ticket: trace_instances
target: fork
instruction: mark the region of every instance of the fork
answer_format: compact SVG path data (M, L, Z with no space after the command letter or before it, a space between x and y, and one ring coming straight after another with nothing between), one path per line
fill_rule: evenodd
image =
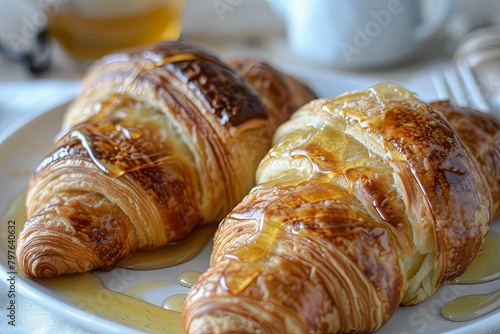
M439 99L449 99L451 104L464 107L470 107L477 110L488 113L493 113L492 108L484 95L476 78L470 66L464 61L459 59L450 66L436 73L431 73L431 78L435 89Z
M439 98L444 99L449 99L451 103L460 106L467 106L480 111L490 113L496 118L500 120L500 25L491 25L475 29L461 38L455 50L451 59L452 65L436 74L432 75L432 80Z

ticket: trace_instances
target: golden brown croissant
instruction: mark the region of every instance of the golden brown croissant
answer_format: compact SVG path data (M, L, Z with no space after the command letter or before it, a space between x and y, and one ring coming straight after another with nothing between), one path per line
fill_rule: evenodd
M186 44L170 42L106 56L93 65L84 78L82 91L65 115L64 129L67 134L60 139L39 166L31 180L27 200L29 219L19 237L17 253L21 268L30 276L47 277L111 266L139 249L151 249L186 237L196 225L218 222L247 194L255 182L255 171L260 160L271 146L272 133L297 107L316 97L307 87L263 63L246 61L236 62L239 72L207 52Z
M482 113L469 108L453 106L447 101L439 101L430 104L431 107L440 111L455 131L465 146L471 152L477 163L490 189L490 192L493 199L491 212L493 216L493 220L500 217L500 133L498 130L498 120L494 120L492 115L488 118L488 114Z
M498 141L465 142L478 149L467 149L441 114L398 85L380 84L365 91L346 94L337 98L314 100L301 108L275 133L275 145L263 159L257 171L257 185L219 226L215 236L211 265L190 291L183 309L184 326L188 333L335 333L370 332L379 329L391 316L399 305L413 305L429 297L445 282L463 273L481 247L491 221L490 208L498 206L500 198L491 196L486 182L471 153L494 152L495 158L482 170L499 183L498 166L500 151ZM486 119L490 132L482 136L499 139L499 124Z

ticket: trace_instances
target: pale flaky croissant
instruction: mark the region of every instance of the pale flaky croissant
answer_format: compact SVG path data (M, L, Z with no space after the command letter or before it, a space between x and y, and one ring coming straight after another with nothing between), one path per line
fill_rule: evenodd
M270 148L273 132L296 108L316 97L309 88L263 63L254 61L235 61L233 67L199 48L182 43L169 42L109 55L96 62L88 71L83 81L81 93L66 113L63 128L66 133L37 168L30 182L27 198L28 221L19 236L17 254L20 266L29 276L44 277L86 271L102 267L109 267L140 249L150 249L185 238L197 225L218 222L248 193L255 182L255 171L260 160Z
M498 193L500 162L499 123L484 116L471 123L469 115L459 114L483 140L462 142L442 114L419 100L416 95L395 84L381 84L364 91L351 93L335 98L314 100L301 108L275 133L275 145L261 162L257 172L257 185L223 221L216 232L210 266L190 291L184 306L183 321L188 333L362 333L376 331L390 318L398 306L415 304L429 297L444 283L462 274L480 249L492 218L491 208L497 208L500 200ZM490 152L491 158L474 160L474 153ZM442 109L451 109L447 103L435 104Z

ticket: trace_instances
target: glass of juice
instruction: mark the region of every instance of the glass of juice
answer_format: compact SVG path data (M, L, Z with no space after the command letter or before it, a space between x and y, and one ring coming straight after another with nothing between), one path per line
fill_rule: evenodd
M47 5L45 9L48 19L48 31L70 55L79 60L86 61L91 61L115 50L148 44L163 40L177 40L181 32L182 22L182 15L186 0L56 0L45 2Z

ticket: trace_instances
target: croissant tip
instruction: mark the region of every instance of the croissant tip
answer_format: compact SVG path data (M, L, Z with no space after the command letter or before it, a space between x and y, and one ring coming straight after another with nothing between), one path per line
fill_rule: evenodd
M33 233L21 239L21 241L18 245L17 256L19 260L20 267L24 273L30 277L37 278L51 278L57 276L87 271L93 268L93 263L94 257L87 257L91 255L85 247L74 240L67 240L63 238L57 238L55 234L50 235L55 238L49 238L43 233Z
M39 255L34 259L25 262L29 262L24 266L21 266L24 272L29 276L35 278L51 278L57 276L74 272L73 267L71 263L71 259L67 258L62 255L48 254Z

